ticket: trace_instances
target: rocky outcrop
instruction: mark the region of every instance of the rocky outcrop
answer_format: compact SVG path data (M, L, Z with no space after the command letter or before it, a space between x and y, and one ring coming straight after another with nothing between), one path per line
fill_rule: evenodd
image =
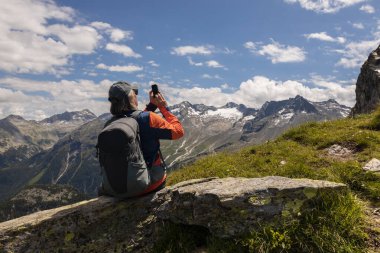
M17 194L10 199L0 204L0 222L17 218L25 215L43 210L55 208L57 207L75 203L86 199L86 197L74 188L68 185L34 185L26 187Z
M211 234L221 238L235 238L255 229L261 224L267 223L279 218L296 218L308 207L307 203L316 199L321 193L345 190L345 185L331 182L306 179L292 179L281 177L266 177L262 178L227 178L223 179L213 178L194 180L183 182L163 190L157 193L140 198L121 201L107 197L102 197L59 208L39 212L0 224L0 247L6 252L100 252L125 252L129 251L150 252L152 248L163 221L175 223L202 227L208 230Z
M380 45L377 49L371 52L367 60L363 65L356 84L356 103L352 111L353 114L369 113L373 111L380 103Z

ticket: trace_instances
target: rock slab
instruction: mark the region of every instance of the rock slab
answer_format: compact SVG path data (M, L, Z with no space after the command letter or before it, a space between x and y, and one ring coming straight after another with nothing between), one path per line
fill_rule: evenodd
M207 228L213 235L224 238L230 238L237 237L255 229L259 223L269 222L276 218L295 217L303 211L304 203L317 197L319 193L344 190L347 186L337 183L306 179L291 179L283 177L265 177L263 178L211 178L186 181L141 198L125 200L118 200L106 197L100 197L89 201L85 201L72 205L44 211L15 219L0 224L0 252L31 252L59 251L66 252L90 252L127 251L150 252L162 222L167 221L180 224L201 226Z
M219 237L233 237L245 234L256 227L260 223L272 221L276 217L282 217L297 216L301 210L304 202L315 197L318 193L345 188L345 185L331 182L306 179L291 179L283 177L272 176L261 178L233 178L193 180L178 184L169 189L166 194L168 198L158 210L157 214L160 219L169 220L174 223L203 226L209 229L211 233Z

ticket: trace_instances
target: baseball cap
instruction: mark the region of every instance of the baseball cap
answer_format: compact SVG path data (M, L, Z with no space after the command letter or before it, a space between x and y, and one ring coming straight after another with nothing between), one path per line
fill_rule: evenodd
M110 102L113 98L114 99L121 101L124 97L127 97L131 90L135 90L134 91L137 96L138 92L138 87L134 85L132 85L124 81L119 81L113 84L112 84L109 90L109 95L108 99Z

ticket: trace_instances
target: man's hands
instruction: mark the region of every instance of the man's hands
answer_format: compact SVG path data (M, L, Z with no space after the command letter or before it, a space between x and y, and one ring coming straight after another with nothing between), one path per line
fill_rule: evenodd
M156 96L153 95L153 91L150 91L149 94L150 99L150 103L154 104L155 105L159 108L162 107L166 107L168 106L166 101L165 99L161 93L160 91Z

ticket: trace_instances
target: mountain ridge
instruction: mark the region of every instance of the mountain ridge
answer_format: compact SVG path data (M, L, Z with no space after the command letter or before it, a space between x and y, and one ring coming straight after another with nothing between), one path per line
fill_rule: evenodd
M229 102L222 106L218 107L199 104L194 105L187 101L171 106L172 113L177 116L185 128L185 135L182 139L175 141L162 140L161 150L171 171L185 164L190 163L201 156L225 150L235 150L247 145L261 142L274 138L290 127L311 120L323 120L328 117L329 110L326 106L324 113L314 113L315 110L308 110L312 113L301 113L305 108L301 106L313 106L307 100L301 97L297 97L292 99L275 102L268 102L266 106L272 104L277 106L272 113L263 113L264 117L255 120L259 110L240 104ZM81 192L95 197L100 180L100 170L98 162L95 157L95 146L97 139L97 135L101 130L105 122L112 115L107 113L86 122L61 135L50 148L42 149L36 145L34 154L23 160L13 164L6 170L0 168L0 177L7 178L0 189L0 199L6 199L19 190L26 184L68 184L78 188ZM45 127L67 125L59 123L62 118L57 116L53 117L58 124L44 125ZM331 118L343 117L341 114L334 114ZM319 104L319 108L324 108L324 104ZM293 113L292 118L285 118ZM21 154L26 150L19 149ZM89 114L87 110L84 114Z

